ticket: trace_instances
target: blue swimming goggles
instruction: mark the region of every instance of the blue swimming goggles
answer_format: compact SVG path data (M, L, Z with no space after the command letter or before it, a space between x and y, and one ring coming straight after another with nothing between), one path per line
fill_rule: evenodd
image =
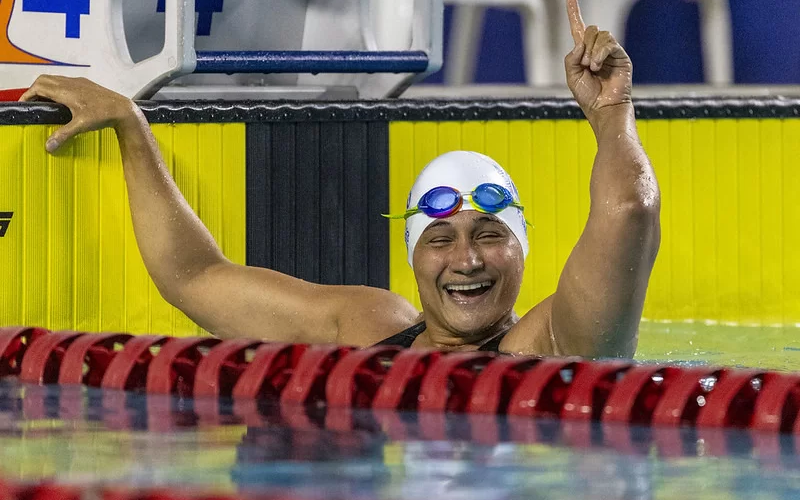
M446 218L456 213L462 208L464 198L468 198L473 207L478 211L484 213L497 213L510 206L523 210L523 206L514 200L510 191L501 185L490 183L478 185L471 193L462 193L452 187L442 186L432 188L421 197L416 207L411 208L401 215L384 215L391 219L406 219L414 214L422 213L432 218Z

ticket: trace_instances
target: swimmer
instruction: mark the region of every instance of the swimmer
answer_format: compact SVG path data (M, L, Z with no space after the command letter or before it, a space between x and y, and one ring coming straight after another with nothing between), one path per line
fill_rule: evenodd
M492 159L474 152L454 151L435 159L425 168L411 189L406 213L396 215L407 227L408 263L413 267L422 304L421 312L401 296L386 290L362 286L317 285L268 269L238 265L228 260L181 194L167 170L145 117L132 101L83 79L43 76L22 96L22 101L51 100L68 106L73 120L53 133L45 147L51 153L76 134L111 126L118 136L136 240L147 268L161 295L204 329L223 339L241 337L297 343L336 343L355 346L392 345L453 351L483 350L518 355L571 355L587 357L631 357L635 351L645 294L660 242L660 194L655 174L638 138L631 95L632 62L611 34L583 23L577 0L565 0L575 47L565 58L566 81L593 130L598 148L589 185L591 202L587 223L566 263L554 293L520 318L514 312L528 250L524 206L508 174Z

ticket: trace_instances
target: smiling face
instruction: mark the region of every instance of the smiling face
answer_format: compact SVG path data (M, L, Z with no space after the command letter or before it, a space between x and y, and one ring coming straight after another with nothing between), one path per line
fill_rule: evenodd
M465 338L484 338L494 334L511 320L523 277L524 257L521 245L510 229L495 216L471 210L465 210L445 219L436 220L424 230L414 250L413 267L428 328L448 331L451 335Z

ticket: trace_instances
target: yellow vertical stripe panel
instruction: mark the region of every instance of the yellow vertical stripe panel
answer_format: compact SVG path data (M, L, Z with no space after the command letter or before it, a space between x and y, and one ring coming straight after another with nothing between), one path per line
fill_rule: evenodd
M554 225L557 237L555 269L562 270L579 237L585 221L580 222L579 186L579 167L578 163L579 155L578 121L570 120L559 120L554 123L555 142L554 146L555 162L555 171L554 188L556 208ZM555 274L560 275L560 271Z
M520 194L529 200L528 205L532 207L532 222L535 227L531 239L531 251L526 264L534 267L534 303L544 299L555 291L558 276L557 261L556 197L555 148L556 141L555 132L555 121L535 121L532 125L532 159L533 171L532 190L527 196ZM535 304L525 304L518 309L527 310Z
M527 220L532 223L532 210L530 197L523 197L521 193L531 193L533 182L531 121L513 121L508 124L509 144L509 160L504 166L514 180L520 194L521 202L525 208L524 213ZM535 268L526 261L520 293L516 306L516 313L521 315L527 312L526 305L535 302ZM528 227L528 244L530 249L532 233L536 232L534 228Z
M716 123L712 120L698 120L692 124L692 155L691 159L692 177L692 185L683 191L691 190L692 198L693 217L691 226L694 245L692 250L693 266L693 281L695 296L695 309L686 318L710 319L719 317L719 301L717 289L717 275L719 271L715 249L718 241L716 219L716 199L718 195L718 188L716 180L716 150L713 146L716 138ZM662 211L669 208L662 199Z
M717 162L716 175L716 183L717 191L715 212L718 230L718 237L713 249L708 250L716 252L718 261L717 290L720 302L720 315L717 319L724 322L738 322L741 317L740 311L739 248L739 214L738 143L738 123L733 120L717 120L716 139L713 145Z
M197 326L163 300L150 279L139 253L132 227L118 145L113 131L84 134L69 143L55 157L45 153L44 142L54 128L45 126L4 126L5 141L0 151L0 159L10 167L2 171L0 211L15 211L11 233L1 240L5 279L0 293L5 299L0 307L0 325L20 324L85 331L125 331L133 333L160 333L178 336L204 334ZM243 124L189 125L155 125L153 129L180 189L189 193L193 210L210 220L208 225L227 256L237 263L245 263L245 128Z
M738 120L738 160L737 165L739 176L738 200L739 204L739 236L740 258L739 263L740 281L739 285L740 295L740 322L744 324L758 324L763 317L762 290L761 225L761 193L759 188L761 184L760 146L760 120Z
M462 149L462 136L461 132L462 126L459 122L443 122L438 124L437 131L437 156L443 153ZM415 164L414 168L415 176L424 166ZM413 184L413 178L408 185L408 190Z
M775 325L783 323L783 263L782 242L783 238L782 189L782 124L779 119L761 120L759 137L760 145L760 186L754 186L761 194L761 216L758 222L761 228L761 238L760 242L762 275L761 280L761 317L754 318L754 323L762 322Z
M462 138L461 149L485 153L485 149L486 145L485 140L485 129L488 122L465 122L461 124L462 130Z
M100 281L98 277L101 254L100 240L101 236L100 225L101 212L98 210L101 190L100 185L99 144L100 134L88 134L80 140L75 142L75 151L73 159L74 177L74 221L75 227L73 247L75 256L72 288L73 304L73 328L79 331L99 331L101 327L100 316L97 312L100 301Z
M24 163L24 150L18 146L24 142L23 127L3 126L0 130L3 139L0 143L0 156L5 164L0 170L0 212L14 212L4 237L0 239L0 271L2 275L2 285L0 285L0 320L5 319L2 325L17 325L22 323L19 313L23 310L23 274L17 271L23 267L25 237L23 221L26 214L20 210L24 202L24 169L14 167Z
M420 168L415 164L414 153L415 131L413 122L398 122L390 124L389 143L389 150L390 214L400 214L405 211L408 192L413 183L416 169ZM418 305L419 303L413 272L407 262L407 255L405 243L405 226L403 220L386 220L390 227L390 289Z
M416 124L415 129L415 141L413 145L414 153L414 167L415 173L419 172L423 167L438 155L438 142L437 138L438 124L431 122L421 122Z
M126 189L121 169L121 159L118 144L112 131L106 130L99 134L99 160L96 168L99 170L99 205L96 209L100 217L99 228L100 270L98 279L100 292L99 301L95 306L98 312L101 331L127 331L125 299L126 288L125 281L126 246L124 244L124 234L125 220L129 218ZM86 141L89 135L84 135L77 140ZM89 163L93 157L87 155L86 159ZM86 312L91 316L91 311Z
M670 130L669 138L670 142L670 174L669 184L672 188L670 195L670 202L666 209L670 211L670 220L671 228L675 228L669 240L670 245L668 252L671 258L670 273L670 292L672 305L669 311L670 316L692 318L694 313L694 304L693 255L694 251L692 226L695 215L692 196L693 174L692 152L694 148L692 140L692 123L684 120L673 120L669 122Z
M24 138L22 146L24 150L23 164L25 168L23 183L24 189L21 219L25 241L24 245L23 268L27 271L23 276L23 300L22 323L26 325L47 325L49 317L48 303L49 285L49 247L51 240L48 233L49 219L49 201L50 193L48 188L49 158L43 148L49 132L48 127L26 127L24 131Z
M236 216L232 214L246 214L247 207L246 188L247 181L246 172L246 126L222 126L220 131L221 143L221 161L219 165L218 177L220 189L220 203L219 207L221 228L217 234L217 240L228 259L241 264L246 263L246 244L247 236L244 226L244 220L239 224L231 224L231 218Z
M669 319L672 306L671 296L672 282L672 265L670 253L672 232L671 227L671 214L668 203L663 203L671 196L671 158L670 123L666 120L651 121L646 124L647 136L643 144L657 174L662 196L661 225L661 239L660 252L652 272L644 313L645 317L658 320L663 319Z
M516 153L509 150L510 147L514 147L509 140L509 123L505 121L495 121L486 123L485 132L485 149L481 152L491 157L501 165L505 167L509 162L509 157Z
M73 313L74 289L73 278L75 255L74 240L75 224L75 171L74 152L65 150L62 154L49 157L48 174L48 205L47 210L49 214L47 232L52 242L48 247L48 299L59 296L61 300L50 300L47 309L48 316L45 323L58 330L69 329L74 323ZM74 143L67 146L71 150L77 147ZM61 241L65 244L54 244Z
M783 122L781 138L783 147L782 154L782 190L775 193L776 197L782 193L782 201L780 209L783 216L782 225L780 231L783 236L782 253L784 265L782 281L783 289L783 324L800 324L800 202L797 197L800 192L800 169L797 162L800 157L800 120L787 120Z

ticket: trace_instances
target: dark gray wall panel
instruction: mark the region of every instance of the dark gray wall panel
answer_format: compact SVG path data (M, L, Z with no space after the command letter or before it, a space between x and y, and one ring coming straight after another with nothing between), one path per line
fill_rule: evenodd
M389 225L380 215L388 210L388 122L309 122L253 123L247 125L247 199L248 224L247 265L266 267L313 282L327 284L360 284L389 288Z

